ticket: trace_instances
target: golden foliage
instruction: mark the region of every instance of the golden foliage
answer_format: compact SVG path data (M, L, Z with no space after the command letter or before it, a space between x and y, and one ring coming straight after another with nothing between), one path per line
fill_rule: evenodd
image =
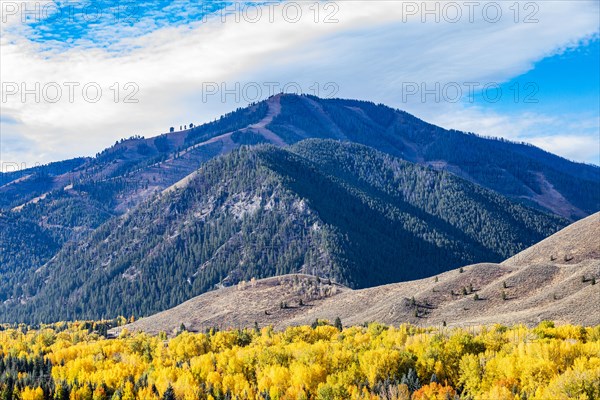
M600 327L558 326L545 322L535 328L494 326L473 329L423 328L407 325L392 327L374 324L364 327L349 327L342 331L321 322L314 327L292 327L278 333L269 327L258 330L236 330L201 333L183 332L171 339L124 331L117 338L107 339L94 332L89 322L47 326L33 331L22 327L6 329L0 332L0 395L4 396L9 389L8 376L14 373L13 381L28 382L31 371L18 369L14 360L28 361L30 367L37 359L51 362L52 393L45 393L39 385L13 385L13 398L23 400L61 399L67 391L70 400L162 399L169 387L180 400L229 399L331 399L442 400L460 398L489 400L600 399Z

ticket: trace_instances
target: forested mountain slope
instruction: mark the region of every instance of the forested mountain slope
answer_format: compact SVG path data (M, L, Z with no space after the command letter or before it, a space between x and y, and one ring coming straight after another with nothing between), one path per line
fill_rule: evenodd
M519 205L498 194L450 174L404 161L365 146L329 140L307 140L288 148L269 146L246 147L208 162L184 184L154 195L126 214L110 219L86 237L69 242L42 268L28 274L28 296L11 299L0 308L0 320L47 321L78 318L98 318L110 315L146 315L168 308L219 285L235 284L239 281L297 272L316 274L356 288L425 277L467 264L482 261L500 261L555 232L567 223L563 219Z
M152 138L135 137L120 141L112 147L101 152L94 158L80 158L0 175L0 302L12 297L29 296L34 286L39 284L34 273L51 259L69 242L83 237L111 218L119 216L198 169L204 162L251 141L260 142L260 138L251 132L221 135L260 121L267 116L268 107L265 102L226 115L215 121L201 126Z

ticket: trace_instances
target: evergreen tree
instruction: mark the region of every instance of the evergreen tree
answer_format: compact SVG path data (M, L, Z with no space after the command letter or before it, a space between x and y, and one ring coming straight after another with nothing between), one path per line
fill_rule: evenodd
M414 369L410 368L407 374L404 374L401 379L401 384L403 384L407 385L407 386L411 392L413 392L417 390L421 387L418 376L417 375Z
M162 399L165 400L177 400L175 394L173 387L170 384L164 393Z
M335 327L340 331L344 330L343 329L343 327L341 319L338 317L337 316L334 323L334 327Z

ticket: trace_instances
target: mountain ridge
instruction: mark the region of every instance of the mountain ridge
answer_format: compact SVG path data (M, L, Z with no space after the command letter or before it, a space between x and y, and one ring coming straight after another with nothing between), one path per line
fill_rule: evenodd
M320 99L316 97L279 94L266 100L235 111L207 124L146 139L139 137L122 140L99 154L96 158L67 172L68 180L61 174L55 189L64 187L63 182L81 179L83 167L93 178L95 165L103 161L117 161L121 167L108 166L100 173L100 177L122 177L131 171L132 165L138 165L133 171L146 171L137 179L152 181L156 167L175 170L183 168L176 177L169 179L169 173L165 172L167 181L161 187L160 178L155 186L165 188L189 175L202 163L216 155L225 153L240 145L269 142L278 145L290 144L308 138L326 138L355 141L410 161L446 170L519 201L526 201L570 219L586 216L600 209L600 167L572 162L531 145L443 129L402 111L364 101L339 99ZM546 176L531 174L530 168L550 167L557 173L575 174L592 183L593 208L574 205L558 191L558 199L548 199L543 196L555 186ZM521 171L504 170L502 166L489 165L489 160L483 159L463 165L456 165L440 156L457 156L442 150L447 148L454 152L462 153L477 143L501 147L501 151L481 152L477 157L494 155L498 153L520 157L519 163L534 163ZM490 186L484 179L490 174L496 174L495 178L503 184L512 185L521 182L522 188L506 192ZM14 183L16 177L27 175L29 170L11 174ZM178 164L187 157L192 165L185 168ZM358 133L356 126L365 129ZM196 151L204 147L205 153Z
M206 163L186 184L155 195L136 209L102 224L88 235L68 243L45 265L27 275L28 286L24 296L6 298L0 312L4 319L37 318L44 320L79 318L99 318L113 314L147 315L223 284L232 285L238 281L302 271L320 274L354 287L365 287L430 275L468 263L485 260L500 261L523 248L523 244L538 241L565 225L564 220L511 202L504 197L446 172L423 167L388 155L363 145L330 140L310 139L285 148L268 145L245 147ZM59 309L47 304L62 304Z

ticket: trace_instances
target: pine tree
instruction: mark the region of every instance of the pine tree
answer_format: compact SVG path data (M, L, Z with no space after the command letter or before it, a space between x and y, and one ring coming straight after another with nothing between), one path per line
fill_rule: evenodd
M407 385L407 386L411 392L413 392L417 390L421 387L418 377L415 371L411 368L410 368L407 374L404 374L401 379L401 384L403 384Z
M172 386L170 384L163 395L163 400L176 400L176 398L174 390Z
M334 323L334 327L335 327L340 331L344 330L343 329L343 326L340 318L338 317L337 316Z
M55 396L55 400L69 400L70 395L70 391L68 386L64 383L60 385L60 386L57 390Z
M11 375L8 375L8 377L4 388L0 396L1 400L12 400L13 398L14 387L14 383L13 379Z

